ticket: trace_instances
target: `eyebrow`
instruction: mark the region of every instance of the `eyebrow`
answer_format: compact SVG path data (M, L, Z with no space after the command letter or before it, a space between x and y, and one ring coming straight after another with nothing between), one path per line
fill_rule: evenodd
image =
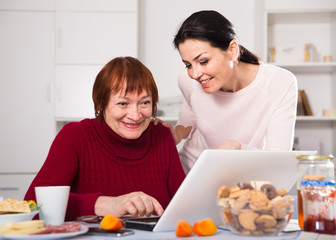
M152 95L146 95L142 97L141 96L141 100L146 99L144 98L152 97ZM125 99L129 100L129 98L125 96L119 96L119 99Z
M202 57L200 56L206 53L205 51L204 53L202 53L196 56L193 60L194 61L195 61L199 58ZM184 63L189 62L185 60L182 60Z

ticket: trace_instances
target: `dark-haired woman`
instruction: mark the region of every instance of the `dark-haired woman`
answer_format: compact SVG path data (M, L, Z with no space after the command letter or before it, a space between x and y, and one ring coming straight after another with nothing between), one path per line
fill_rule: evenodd
M75 220L78 216L89 215L104 216L108 213L118 217L128 214L136 216L149 216L153 214L161 215L185 177L174 141L169 130L160 124L155 126L151 120L156 113L158 98L158 90L151 72L137 59L130 57L117 57L107 63L98 74L95 81L92 94L95 110L96 119L85 119L79 122L73 122L65 125L55 138L45 162L30 186L25 196L26 200L35 200L34 187L39 186L53 186L62 185L71 186L66 215L66 221Z
M224 16L215 11L200 11L193 14L183 22L174 39L174 43L186 67L186 71L179 77L178 84L186 100L180 114L175 130L170 124L164 124L172 130L176 145L183 139L187 139L179 154L186 173L192 167L202 150L209 148L234 149L257 149L280 150L291 150L293 145L297 100L297 81L295 76L287 70L261 62L259 58L239 44L237 38L234 27Z

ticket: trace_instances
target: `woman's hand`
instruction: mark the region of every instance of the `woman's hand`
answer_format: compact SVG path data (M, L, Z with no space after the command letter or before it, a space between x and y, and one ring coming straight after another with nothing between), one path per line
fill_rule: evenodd
M172 124L165 122L158 118L156 118L155 120L154 118L154 123L156 126L159 122L160 123L164 126L170 129L172 135L175 143L176 145L180 143L182 139L186 138L189 134L191 132L192 128L193 127L189 126L187 128L181 125L176 126L176 128L173 127Z
M104 216L108 213L116 217L120 217L126 214L130 214L133 216L150 216L153 214L161 216L164 210L158 201L154 198L142 192L134 192L127 194L116 197L100 196L97 200L95 204L95 214L99 216Z
M241 148L241 143L237 141L233 140L226 140L220 144L217 148L218 149L229 149L233 150L237 149L240 150Z

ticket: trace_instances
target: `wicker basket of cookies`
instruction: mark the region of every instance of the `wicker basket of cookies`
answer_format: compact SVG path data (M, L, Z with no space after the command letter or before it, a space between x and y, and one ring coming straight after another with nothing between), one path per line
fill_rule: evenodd
M294 199L287 195L287 191L283 188L277 190L270 182L264 181L251 181L247 183L238 183L235 187L222 186L219 188L217 198L221 213L220 213L223 221L233 233L241 235L263 236L270 235L275 236L284 229L291 218L293 214L295 204Z

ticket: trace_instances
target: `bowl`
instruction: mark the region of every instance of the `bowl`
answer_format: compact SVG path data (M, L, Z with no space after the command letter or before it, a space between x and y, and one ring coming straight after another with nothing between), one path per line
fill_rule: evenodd
M264 201L253 201L237 199L224 198L217 201L220 210L220 214L225 226L232 232L239 235L262 236L274 236L280 233L285 228L292 216L294 211L294 200L289 197L283 198L278 196L277 198L266 202Z
M0 216L0 224L11 222L19 222L32 220L35 215L40 212L37 210L30 213L20 213L2 214Z

